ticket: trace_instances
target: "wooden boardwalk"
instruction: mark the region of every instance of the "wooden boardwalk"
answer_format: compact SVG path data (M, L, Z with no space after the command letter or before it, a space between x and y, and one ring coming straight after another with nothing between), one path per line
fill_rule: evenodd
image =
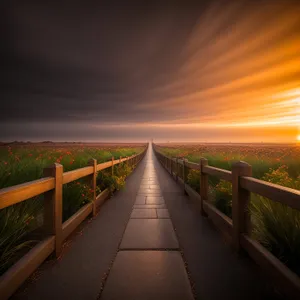
M75 235L64 250L60 259L44 264L32 278L36 279L28 282L14 295L12 299L137 299L243 299L278 299L271 287L256 265L246 257L235 255L207 219L200 216L193 204L180 187L158 162L150 145L146 155L135 171L128 179L125 189L117 193L101 207L100 212Z

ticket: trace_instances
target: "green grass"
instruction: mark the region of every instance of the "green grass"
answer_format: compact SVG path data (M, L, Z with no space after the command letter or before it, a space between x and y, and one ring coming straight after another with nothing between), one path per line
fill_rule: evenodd
M51 148L47 147L14 147L16 148L4 147L0 147L0 188L3 188L41 178L43 175L43 168L57 162L63 165L65 172L87 166L88 162L91 158L97 159L97 163L108 161L113 156L117 159L121 157L129 156L140 153L144 148L144 146L134 146L90 147L70 147L66 148L56 147ZM16 205L0 210L0 275L4 273L7 269L37 242L37 235L33 234L42 226L43 204L43 195L25 201ZM90 201L92 192L86 178L69 183L63 186L63 222L75 213L84 205ZM132 170L125 161L124 163L114 166L114 177L110 168L97 173L97 194L107 188L113 190L122 188L125 184L125 180Z

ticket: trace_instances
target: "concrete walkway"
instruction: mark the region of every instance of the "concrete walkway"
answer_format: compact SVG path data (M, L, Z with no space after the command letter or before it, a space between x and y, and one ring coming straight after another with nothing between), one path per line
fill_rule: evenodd
M235 255L222 240L219 234L206 218L201 217L183 191L157 161L150 144L147 155L128 179L124 190L117 193L102 206L98 215L84 227L82 231L73 238L71 245L61 258L43 266L38 273L38 277L14 295L13 299L102 299L106 300L119 299L131 300L140 299L176 299L180 300L201 299L278 299L258 269L248 258Z
M132 212L130 218L120 245L120 248L107 280L101 299L105 300L118 299L129 299L133 300L144 299L155 299L159 300L168 299L194 299L188 277L185 268L183 260L179 251L179 244L171 221L169 216L156 174L152 149L151 147L146 156L146 166Z

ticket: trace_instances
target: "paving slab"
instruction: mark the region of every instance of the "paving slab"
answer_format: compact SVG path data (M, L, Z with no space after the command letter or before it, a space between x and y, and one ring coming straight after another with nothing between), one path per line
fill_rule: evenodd
M121 299L136 300L146 299L149 300L193 300L194 298L182 258L179 252L171 251L120 251L117 255L114 263L101 296L101 300L117 300Z
M147 196L146 199L146 204L164 204L165 202L164 203L164 198L161 196Z
M163 218L161 219L166 218L170 218L170 216L168 210L169 209L156 209L157 217L159 218Z
M140 187L140 189L150 189L150 184L141 184Z
M130 219L126 228L120 247L120 249L178 249L178 243L171 221L168 219Z
M151 179L151 180L148 178L143 178L141 182L141 184L148 184L146 185L151 184L149 185L155 184L159 184L158 180L156 179Z
M148 180L150 185L158 185L159 184L158 180Z
M157 190L145 189L140 189L138 192L139 195L144 195L148 196L146 195L152 196L150 195L155 196L162 196L162 192Z
M156 190L160 190L160 186L157 184L149 184L149 188L152 189Z
M137 196L135 202L135 204L146 204L146 196L142 196L144 195L140 196Z
M146 204L145 205L139 204L141 205L134 205L133 208L138 208L143 209L154 208L157 209L155 208L163 209L161 208L166 208L165 204L148 204L150 205Z
M157 218L157 214L155 209L154 208L142 209L134 208L136 209L133 209L132 213L130 218L133 219L138 219L145 218L143 219Z

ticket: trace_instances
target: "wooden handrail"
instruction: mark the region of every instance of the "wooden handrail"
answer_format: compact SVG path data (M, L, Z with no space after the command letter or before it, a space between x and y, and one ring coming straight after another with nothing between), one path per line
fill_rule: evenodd
M113 166L126 161L130 162L130 165L136 165L144 156L148 148L148 144L143 151L133 156L110 161L99 164L93 159L89 161L90 166L63 173L63 166L58 163L44 169L44 178L6 188L0 190L0 209L2 209L44 193L45 202L44 213L44 229L50 236L41 241L26 254L0 277L0 291L1 299L8 299L17 289L46 258L53 252L58 256L62 248L62 243L80 224L85 219L92 213L95 215L96 207L99 207L110 194L110 190L106 189L96 197L95 192L97 171L112 167L112 175L113 173ZM62 224L62 185L90 175L89 182L90 186L93 191L92 201L84 206L73 215L66 221Z
M9 187L0 190L0 210L11 205L18 203L36 196L53 189L55 185L55 180L51 177L43 178L29 182Z
M300 191L271 183L251 177L240 177L240 183L241 187L249 191L283 204L295 209L300 210Z
M300 191L253 178L252 173L251 166L244 162L233 163L232 172L214 167L208 165L207 159L202 158L199 164L177 159L176 168L178 175L178 165L182 164L184 169L188 167L192 169L200 169L200 195L195 196L195 191L185 182L184 178L176 177L176 179L179 183L183 184L185 192L189 194L191 198L196 199L196 203L200 203L200 210L202 215L206 215L211 218L216 227L222 231L226 236L236 251L245 250L256 263L270 276L285 295L292 299L298 299L300 294L300 280L298 276L260 244L251 238L250 225L249 203L251 192L288 206L295 209L300 210ZM226 216L214 206L208 202L208 174L227 181L232 182L232 220ZM167 170L168 162L174 160L159 152L154 144L153 148L158 159ZM185 171L183 171L183 177L185 177Z
M199 164L187 161L185 161L185 166L188 168L195 170L200 170L200 168Z
M79 179L92 174L94 170L92 166L88 166L82 168L70 171L63 173L63 184L69 183L73 181L75 181Z
M225 180L231 182L232 180L232 172L227 170L222 169L210 166L206 166L203 168L203 172L206 174L210 175L215 176L223 180Z
M6 188L0 189L0 210L7 207L18 203L39 195L51 190L54 189L54 179L51 177L46 177L39 179ZM94 170L94 166L88 166L63 173L63 178L62 183L66 184L79 179L93 174ZM112 166L112 162L108 161L97 165L97 171L103 170L108 168ZM120 164L122 162L130 160L135 158L140 154L126 158L122 158L119 162L119 160L112 161L114 165Z
M290 207L295 209L300 210L300 191L295 189L289 188L276 184L275 184L248 176L241 176L239 180L240 184L240 187L248 191L270 199L277 202L284 204ZM208 165L202 166L202 173L205 174L210 175L229 182L232 182L232 172L230 171L214 167ZM200 170L200 164L198 164L181 159L177 159L177 163L188 168L196 170ZM159 152L153 147L156 153L166 160L172 160L168 157ZM173 162L175 160L172 158Z

